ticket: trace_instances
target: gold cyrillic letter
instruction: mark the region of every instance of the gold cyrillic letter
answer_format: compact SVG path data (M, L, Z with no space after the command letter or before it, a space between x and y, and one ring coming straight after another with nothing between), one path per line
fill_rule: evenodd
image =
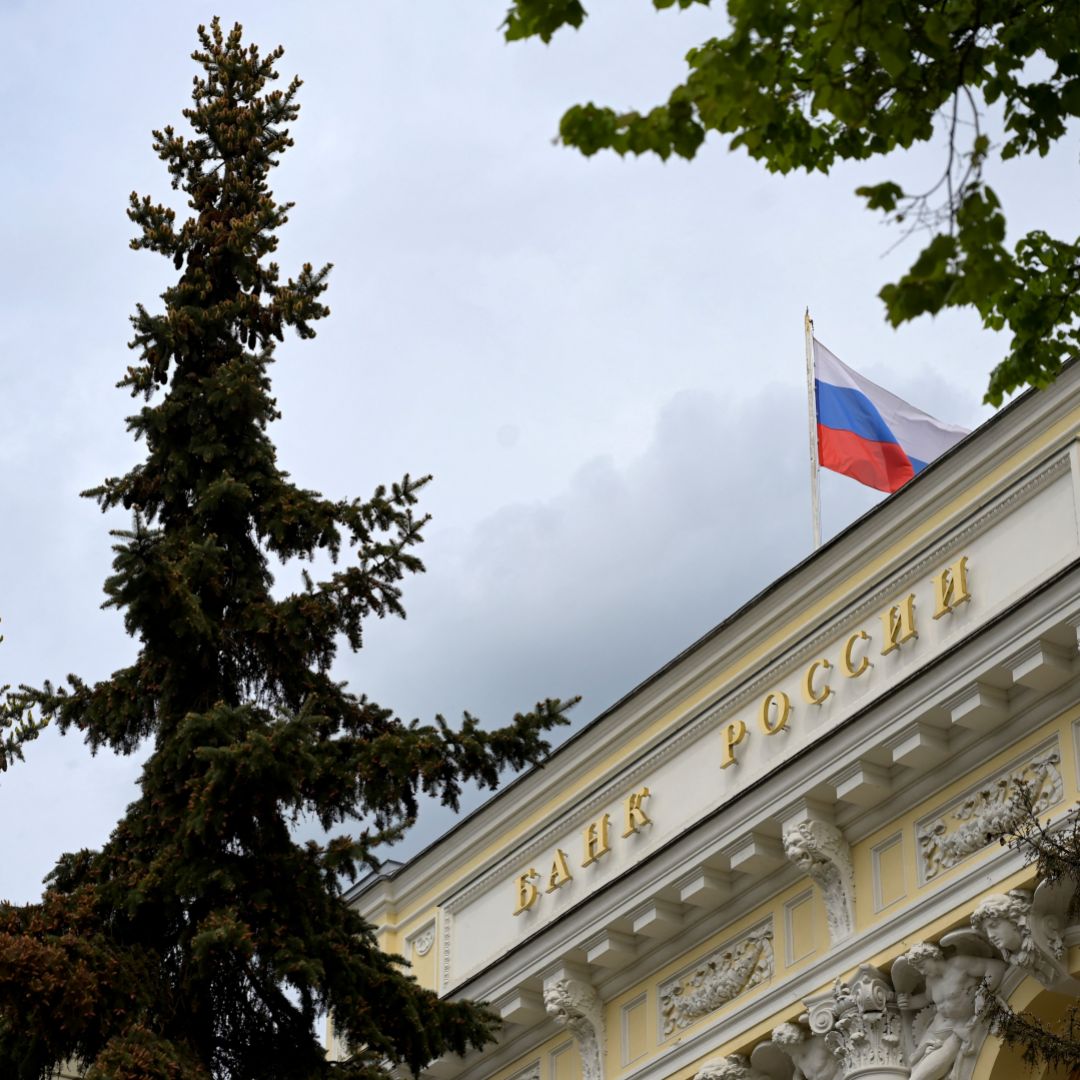
M759 718L760 726L767 736L785 730L791 709L790 699L784 691L773 691L766 695L762 702ZM775 721L773 717L773 707L775 703Z
M826 682L820 691L815 691L814 686L815 676L819 668L828 671L833 667L827 659L821 659L810 664L806 671L803 684L803 691L806 701L811 704L820 705L829 697L832 692L831 688Z
M595 862L610 850L608 833L610 821L610 815L606 813L597 821L592 823L585 828L583 838L585 857L581 865L585 867Z
M625 830L622 834L623 839L637 832L641 827L651 824L651 820L647 815L642 806L643 801L651 795L648 787L644 787L638 792L630 794L624 802Z
M567 864L567 856L561 849L557 848L548 880L547 892L552 892L571 881L572 877Z
M936 620L951 612L959 605L971 599L967 584L967 572L968 556L963 556L955 564L942 570L934 579L936 605L933 617Z
M512 914L516 916L532 907L540 896L533 879L540 877L534 867L516 878L517 898L517 904Z
M742 719L727 725L724 732L721 768L725 768L736 763L734 749L746 736L746 726Z
M852 654L856 643L860 641L869 641L869 634L864 630L860 630L848 638L842 652L842 669L845 675L850 678L856 678L866 671L872 665L867 656L863 656L857 665L854 663Z
M917 638L914 607L915 597L913 593L900 603L891 607L881 615L885 640L885 645L881 651L881 655L887 655L912 638Z

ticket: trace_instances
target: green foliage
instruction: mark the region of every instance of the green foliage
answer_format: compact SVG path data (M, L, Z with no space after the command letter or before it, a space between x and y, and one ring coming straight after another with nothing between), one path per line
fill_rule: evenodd
M890 180L858 189L870 209L881 210L909 231L926 228L931 236L908 273L879 292L892 325L951 306L975 307L987 328L1011 331L1010 349L992 373L985 400L996 405L1020 386L1045 386L1080 346L1080 238L1069 243L1034 230L1008 246L1001 206L983 178L983 167L992 149L1003 159L1034 153L1045 155L1080 113L1080 5L1068 0L1021 5L1013 0L873 0L728 0L727 31L687 53L688 75L664 103L644 113L588 104L568 108L560 123L560 140L590 156L606 148L619 153L695 156L710 131L723 134L773 172L828 171L838 160L865 161L945 134L948 154L940 179L927 191L910 195ZM581 26L586 11L563 0L515 0L505 23L508 40L537 35L548 42L561 26ZM1000 108L1005 128L1003 142L995 148L979 126L988 106ZM671 0L652 0L656 8L673 6Z
M333 500L290 483L266 431L278 414L267 372L287 328L308 339L322 317L329 267L306 267L286 281L271 258L291 205L276 203L266 181L291 140L300 81L276 88L279 48L265 55L215 23L199 30L198 65L186 136L169 127L154 133L154 147L191 210L187 217L133 193L128 212L139 231L131 246L160 253L180 272L157 311L137 306L132 345L138 356L121 382L142 403L128 425L147 450L144 461L88 493L105 510L131 511L132 527L115 533L113 569L104 590L140 647L135 662L94 685L70 675L63 686L23 687L9 700L3 720L13 732L0 748L3 765L42 722L80 731L90 746L128 753L153 740L136 797L103 849L62 856L39 904L0 907L0 1077L38 1080L67 1059L81 1063L89 1080L305 1080L385 1076L392 1066L417 1069L443 1054L490 1040L494 1019L478 1005L440 1000L409 977L403 959L380 952L372 929L344 903L342 880L377 862L372 851L411 824L421 791L456 809L463 782L495 787L502 770L536 762L547 753L546 732L563 722L567 703L549 699L499 730L486 730L469 714L456 729L442 719L408 723L330 676L339 641L360 649L365 619L404 615L401 582L424 567L415 552L426 520L413 510L427 478L405 477L363 499ZM311 560L321 553L334 561L333 573L281 598L272 596L271 561ZM327 1064L313 1028L323 1010L358 1053L348 1064ZM290 829L302 815L337 833L324 844L294 842Z
M35 719L30 711L26 709L21 695L11 695L9 684L0 686L0 772L6 771L10 764L23 758L23 745L35 739L47 723L47 719ZM5 639L0 634L0 644Z
M1021 784L1014 798L1018 822L1011 831L998 837L999 842L1020 852L1028 863L1035 866L1039 882L1049 885L1066 882L1073 898L1069 914L1071 923L1080 915L1080 816L1075 809L1063 819L1056 822L1040 819L1036 811L1033 793L1027 786ZM983 1004L982 1017L1005 1042L1020 1050L1024 1061L1034 1073L1059 1069L1080 1070L1080 1005L1071 1005L1060 1023L1050 1025L1028 1012L1015 1013L1002 999L987 994Z

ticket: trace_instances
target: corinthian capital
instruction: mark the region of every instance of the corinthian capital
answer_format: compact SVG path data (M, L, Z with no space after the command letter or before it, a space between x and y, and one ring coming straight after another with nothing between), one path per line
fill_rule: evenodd
M815 1035L824 1036L826 1046L841 1063L841 1075L845 1080L871 1076L878 1080L908 1078L909 1072L904 1052L902 1019L896 995L888 979L875 967L864 963L847 983L838 979L832 992L808 1002L810 1028Z

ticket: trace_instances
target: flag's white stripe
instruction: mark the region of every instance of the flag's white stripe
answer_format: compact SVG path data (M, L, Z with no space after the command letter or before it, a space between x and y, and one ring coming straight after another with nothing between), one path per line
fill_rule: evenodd
M815 338L813 342L816 378L831 385L850 388L863 393L875 406L909 457L928 463L953 446L968 433L968 429L943 423L892 394L844 364Z

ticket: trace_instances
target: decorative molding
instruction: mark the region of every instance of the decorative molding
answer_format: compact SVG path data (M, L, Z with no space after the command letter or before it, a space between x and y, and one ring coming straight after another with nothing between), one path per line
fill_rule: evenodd
M540 1080L541 1072L541 1064L540 1060L536 1060L511 1076L507 1080Z
M881 863L882 857L897 847L901 865L901 874L903 875L905 862L902 831L898 831L873 847L871 854L874 898L874 910L876 915L893 904L906 897L906 890L896 897L886 902L883 886L884 881Z
M603 1015L603 1006L595 989L589 981L562 969L554 975L544 980L543 999L547 1013L560 1026L565 1028L573 1035L580 1058L582 1080L603 1080L603 1053L605 1042Z
M726 1004L731 1000L772 977L774 972L773 930L771 917L720 947L658 986L661 1038L665 1039Z
M621 1056L623 1066L626 1067L644 1055L645 1051L635 1057L631 1057L631 1033L630 1029L634 1019L632 1015L635 1010L639 1010L643 1021L647 1015L647 993L643 992L620 1008L620 1028Z
M440 987L442 992L446 992L450 986L450 979L452 956L453 923L454 915L452 911L447 908L440 908L438 914L438 920L440 924L442 946L440 980Z
M1027 813L1014 799L1019 784L1025 784L1033 796L1035 813L1040 815L1063 799L1064 787L1059 767L1061 758L1057 735L955 799L916 824L919 883L923 885L989 844L994 836L1009 832Z
M816 950L816 941L811 941L809 948L796 954L795 945L795 912L805 904L813 904L813 889L809 888L784 902L785 934L785 966L790 968L795 964L813 954ZM811 919L813 913L811 908Z
M805 820L787 830L783 836L784 849L788 859L813 880L821 889L825 904L830 939L833 945L851 936L855 927L855 897L854 872L850 846L839 828L823 820Z
M434 919L411 936L407 940L411 950L416 956L425 957L431 950L435 942L436 935L435 922Z

